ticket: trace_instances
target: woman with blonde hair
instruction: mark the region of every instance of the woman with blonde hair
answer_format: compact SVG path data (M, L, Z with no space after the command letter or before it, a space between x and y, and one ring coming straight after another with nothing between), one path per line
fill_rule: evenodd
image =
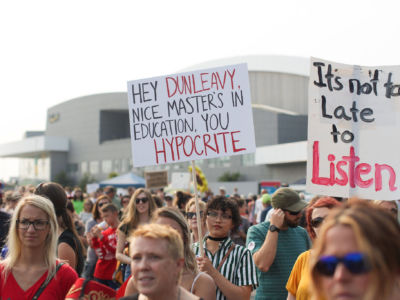
M167 226L176 230L182 238L184 254L184 266L181 278L180 285L188 291L204 300L216 300L216 288L213 280L209 275L204 272L199 272L196 260L194 253L191 249L190 237L190 233L188 225L184 217L177 208L169 207L163 207L155 211L153 218L153 223ZM132 278L124 295L129 295L133 293L135 289L133 285L133 280Z
M362 201L348 204L330 214L321 229L320 235L315 244L310 258L312 293L314 299L320 299L324 297L329 300L338 298L372 300L378 299L383 300L399 299L400 291L400 226L387 210L368 202Z
M63 264L58 261L56 257L58 224L53 204L47 199L43 197L35 195L29 195L20 200L12 217L7 241L7 245L9 250L5 260L0 262L0 298L13 300L16 299L63 299L72 285L78 277L75 271L67 264Z
M130 264L132 259L124 253L124 249L128 246L127 239L135 229L139 226L150 222L153 213L157 208L154 200L151 194L148 190L143 188L140 188L135 190L135 191L131 198L127 208L125 211L120 224L117 231L117 238L116 259L122 263L127 265L125 271L124 282L130 275Z

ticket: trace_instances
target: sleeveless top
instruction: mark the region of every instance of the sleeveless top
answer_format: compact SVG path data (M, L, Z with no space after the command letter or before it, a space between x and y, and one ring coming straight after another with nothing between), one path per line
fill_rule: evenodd
M76 240L76 238L71 231L67 229L67 230L63 231L61 235L59 236L58 241L58 245L61 243L65 243L69 245L74 251L77 257L76 258L77 263L75 269L78 274L79 277L81 273L82 273L84 265L84 261L83 250L80 241Z

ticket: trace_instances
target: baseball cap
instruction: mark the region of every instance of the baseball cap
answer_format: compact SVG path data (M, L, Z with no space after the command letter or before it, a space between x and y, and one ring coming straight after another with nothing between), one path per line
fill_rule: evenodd
M267 193L265 194L263 194L261 199L263 204L266 204L271 203L271 196Z
M271 200L273 208L278 208L286 210L293 212L297 212L305 208L308 204L306 201L300 199L300 198L297 192L287 187L277 189L272 196Z

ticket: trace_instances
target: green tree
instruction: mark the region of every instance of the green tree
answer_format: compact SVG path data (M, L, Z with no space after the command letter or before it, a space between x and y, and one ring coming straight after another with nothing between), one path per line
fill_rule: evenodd
M90 183L96 182L96 178L89 173L85 173L80 180L78 185L81 189L81 190L86 192L86 185Z
M239 172L232 172L232 173L228 171L228 172L223 173L218 179L218 181L223 182L227 182L238 181L240 179L241 175Z
M71 186L73 185L73 181L72 180L67 174L65 171L62 171L55 175L55 177L53 179L54 182L58 183L64 187L67 186Z
M110 174L109 172L108 178L113 178L118 176L118 173L116 172L111 172Z

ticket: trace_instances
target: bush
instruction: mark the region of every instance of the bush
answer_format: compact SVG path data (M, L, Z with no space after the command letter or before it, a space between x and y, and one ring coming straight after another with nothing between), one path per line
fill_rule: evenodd
M241 175L239 172L235 172L229 173L231 172L224 172L218 179L218 181L225 182L238 181L240 179Z

